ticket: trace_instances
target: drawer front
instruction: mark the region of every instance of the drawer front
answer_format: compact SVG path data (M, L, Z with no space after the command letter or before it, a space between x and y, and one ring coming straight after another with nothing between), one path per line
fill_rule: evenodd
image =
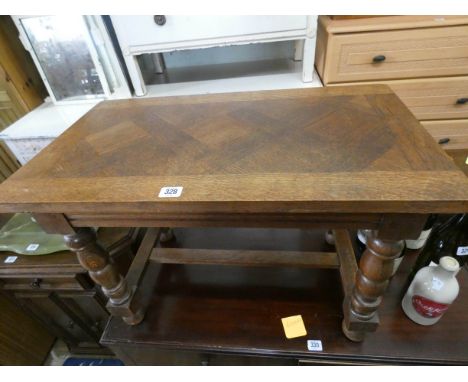
M468 74L468 26L456 26L452 27L428 28L409 30L333 35L329 37L325 78L325 82L347 82L367 80L396 79L436 76L461 75Z
M419 120L428 120L461 119L468 118L468 77L449 77L444 78L421 80L391 81L387 83L392 89Z
M437 141L442 140L446 141L448 139L447 143L442 143L441 146L445 149L468 149L468 119L464 120L442 121L423 121L422 124Z
M292 35L301 34L305 35L307 16L180 16L166 16L165 25L157 25L151 15L144 16L112 16L112 22L115 28L120 44L126 54L129 50L133 53L154 49L158 49L158 44L162 48L169 48L172 43L174 47L186 47L195 46L201 41L220 39L229 43L229 39L236 38L242 39L247 38L256 39L258 35L279 32Z
M80 291L86 289L85 281L81 282L79 276L75 277L69 276L49 276L51 275L43 276L40 275L36 276L27 276L21 277L15 276L11 277L7 276L2 276L1 281L3 289L17 291L48 291L61 290Z

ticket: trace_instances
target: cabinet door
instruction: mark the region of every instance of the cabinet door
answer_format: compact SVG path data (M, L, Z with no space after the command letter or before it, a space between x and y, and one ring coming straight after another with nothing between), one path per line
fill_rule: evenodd
M289 36L305 36L307 21L307 16L170 16L166 16L164 25L158 25L150 14L144 16L112 16L112 21L120 43L125 53L135 53L160 49L172 49L192 47L208 44L219 45L265 38L269 34L277 34L279 38Z
M7 77L7 76L0 65L0 132L7 127L23 116L25 113L18 103L15 103L9 92ZM19 167L15 160L10 153L4 146L4 143L0 141L0 182L1 182L11 175Z
M30 293L24 292L15 293L15 297L19 300L24 309L41 321L50 331L67 343L68 346L75 351L79 351L80 348L100 348L99 341L103 329L109 315L104 306L104 302L98 293L94 291L77 293L75 292Z
M0 131L7 127L13 123L24 115L17 107L13 102L6 90L2 89L2 82L1 78L2 74L2 70L0 66Z
M13 85L10 77L3 68L0 62L0 131L1 131L13 123L27 113L28 110L16 93L17 93Z
M19 366L34 365L41 365L51 348L55 339L38 321L23 312L8 296L4 295L0 292L0 365L15 365Z
M35 67L30 54L24 48L18 36L18 31L14 24L11 16L2 15L0 19L0 88L6 90L20 116L25 114L43 103L43 99L48 95L41 78Z

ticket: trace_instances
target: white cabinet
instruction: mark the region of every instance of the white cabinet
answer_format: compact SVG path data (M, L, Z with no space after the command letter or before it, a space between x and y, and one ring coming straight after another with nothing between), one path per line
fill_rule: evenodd
M110 16L137 96L146 95L146 89L136 56L149 53L158 53L186 49L195 49L222 46L290 40L298 40L303 57L303 82L309 82L313 81L313 67L315 48L316 16L162 16L157 20L152 16Z
M57 105L50 101L47 101L18 120L0 133L0 137L5 143L22 165L26 163L36 155L98 103L97 101L79 104L75 104Z
M274 39L275 40L301 38L306 35L307 21L307 16L166 16L164 25L157 25L153 16L147 15L143 16L111 16L120 43L125 54L135 54L148 52L201 47L216 46L258 40Z

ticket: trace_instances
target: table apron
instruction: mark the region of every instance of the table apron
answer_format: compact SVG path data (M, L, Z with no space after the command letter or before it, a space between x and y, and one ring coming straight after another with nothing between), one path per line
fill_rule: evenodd
M270 213L266 214L248 213L213 214L128 214L80 215L73 214L65 215L67 219L73 227L88 227L92 226L107 227L234 227L257 228L319 228L336 229L340 228L357 229L378 229L383 218L383 214L320 214L298 213Z
M56 234L71 235L76 232L76 228L85 227L188 227L214 227L265 228L330 229L366 229L377 230L381 239L390 240L416 239L420 235L428 216L427 214L375 213L371 214L367 213L358 214L354 213L304 213L294 212L282 213L198 213L172 214L165 213L125 214L69 214L33 213L34 217L46 232Z

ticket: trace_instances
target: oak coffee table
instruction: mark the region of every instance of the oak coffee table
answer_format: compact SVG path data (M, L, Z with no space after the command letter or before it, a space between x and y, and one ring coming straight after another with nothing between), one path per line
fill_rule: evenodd
M31 212L47 232L63 234L70 249L76 253L81 264L109 298L108 310L132 326L144 320L145 305L139 285L148 262L206 264L264 265L339 268L345 297L343 303L343 332L349 339L362 342L365 333L376 330L378 323L377 311L391 274L393 261L403 251L403 240L418 237L430 213L468 213L468 180L387 86L377 85L240 93L214 95L105 101L96 106L31 161L0 185L0 213ZM158 241L168 235L167 227L226 227L325 228L335 230L336 253L271 251L177 250L155 248ZM102 246L97 243L93 227L148 227L147 232L126 277L120 275ZM367 248L358 266L355 261L348 229L372 229Z

